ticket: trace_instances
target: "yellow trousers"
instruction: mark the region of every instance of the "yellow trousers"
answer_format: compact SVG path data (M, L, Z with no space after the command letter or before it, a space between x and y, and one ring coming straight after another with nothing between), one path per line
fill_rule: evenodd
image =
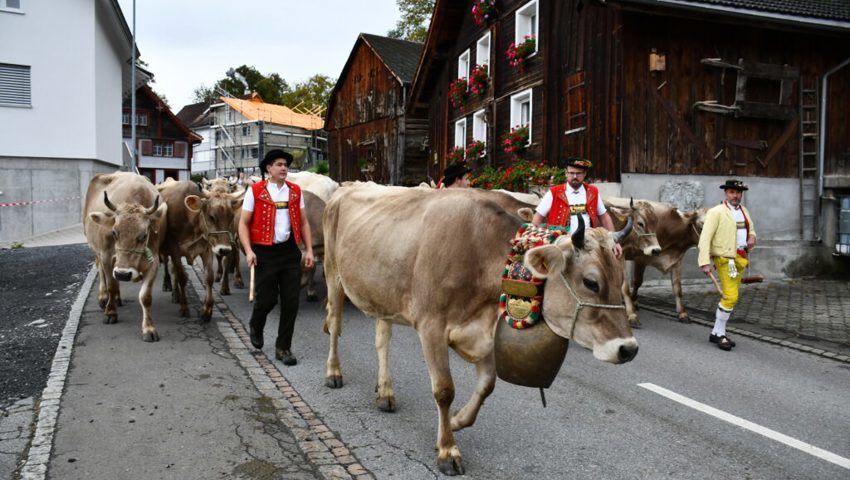
M729 259L724 257L715 257L713 260L718 273L719 280L723 291L723 295L719 303L721 307L730 312L737 303L739 296L739 288L744 271L748 264L748 259L736 254L735 263L737 274L735 278L730 278L729 271Z

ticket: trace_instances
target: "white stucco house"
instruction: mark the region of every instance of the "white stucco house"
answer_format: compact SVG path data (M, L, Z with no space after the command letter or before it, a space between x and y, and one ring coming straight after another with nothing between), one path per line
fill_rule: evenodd
M132 36L117 0L68 0L47 2L34 0L0 0L0 97L0 183L0 243L9 243L81 222L83 197L90 179L94 174L118 170L123 166L122 120L122 93L130 92ZM139 82L149 81L142 74Z

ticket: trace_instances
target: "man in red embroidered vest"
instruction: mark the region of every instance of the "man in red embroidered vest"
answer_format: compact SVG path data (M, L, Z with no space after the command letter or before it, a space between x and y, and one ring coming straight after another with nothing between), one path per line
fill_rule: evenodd
M302 254L297 245L304 245L306 250L304 263L309 269L314 263L310 228L306 215L302 215L305 206L299 185L286 181L288 167L294 157L282 150L276 149L268 152L260 162L259 166L262 173L270 178L253 184L250 192L245 195L239 225L239 233L248 266L255 266L256 296L250 321L250 341L257 350L263 347L263 332L268 314L280 299L280 319L275 347L275 357L289 367L298 363L291 351L291 343L299 304Z
M592 165L590 161L576 157L570 157L567 161L566 173L567 183L554 186L543 197L537 207L532 222L536 227L543 223L556 226L570 226L572 231L577 224L577 215L582 215L585 224L594 227L602 226L610 231L614 231L614 224L603 203L597 187L584 183L588 170ZM622 256L622 248L618 242L614 244L614 253L617 258Z

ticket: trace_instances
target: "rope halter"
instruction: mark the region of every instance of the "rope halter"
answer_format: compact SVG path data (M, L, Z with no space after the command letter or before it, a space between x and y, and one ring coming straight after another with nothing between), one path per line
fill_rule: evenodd
M586 307L592 308L613 309L617 310L621 309L625 311L625 305L602 304L582 301L578 296L562 272L561 271L560 276L565 286L572 296L576 303L574 311L572 315L571 322L570 333L568 338L572 339L573 337L578 316L581 310Z
M121 248L116 245L114 250L140 255L144 255L146 260L147 260L148 264L152 264L154 261L154 257L152 252L148 246L150 238L150 233L149 231L143 249Z

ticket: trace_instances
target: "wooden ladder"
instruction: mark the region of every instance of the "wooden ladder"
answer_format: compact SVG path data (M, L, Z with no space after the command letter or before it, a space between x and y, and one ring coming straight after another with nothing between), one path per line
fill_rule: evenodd
M818 78L814 76L800 75L800 123L799 162L800 194L800 232L802 240L815 240L818 224L818 213L819 203L817 188L818 168L819 132L819 109Z

